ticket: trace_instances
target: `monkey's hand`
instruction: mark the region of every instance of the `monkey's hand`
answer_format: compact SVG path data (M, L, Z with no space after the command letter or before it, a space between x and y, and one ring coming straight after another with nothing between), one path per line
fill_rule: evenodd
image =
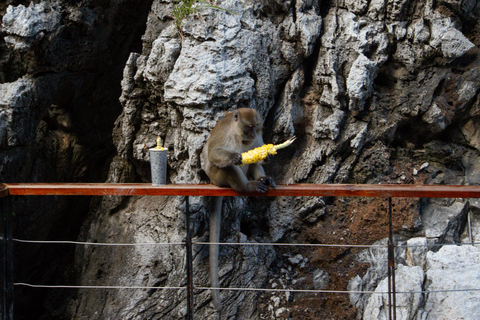
M262 177L257 181L259 181L266 186L269 187L269 186L275 189L276 187L275 181L271 177L267 176L266 177Z
M263 163L270 163L270 162L274 157L274 155L272 154L268 154L267 156L263 161Z
M242 165L242 155L239 153L233 153L231 159L233 165Z
M251 180L253 181L248 181L247 190L245 191L250 192L259 192L264 193L268 191L268 186L261 181L259 180Z

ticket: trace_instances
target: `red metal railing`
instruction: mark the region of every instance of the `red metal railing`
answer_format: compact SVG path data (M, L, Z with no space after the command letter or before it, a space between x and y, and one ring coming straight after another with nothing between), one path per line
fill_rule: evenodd
M188 196L317 196L340 197L383 197L389 199L389 239L388 248L389 308L389 318L396 320L395 301L395 268L394 247L392 225L392 211L391 198L395 197L416 198L480 198L480 186L416 185L390 185L316 184L302 184L280 185L275 189L271 189L266 193L238 193L229 188L222 188L209 184L176 184L159 186L143 183L108 184L104 183L8 183L0 185L0 197L19 196L71 195L80 196L186 196L186 225L187 233L185 242L186 246L187 262L188 319L193 319L193 288L192 255L192 241L189 220ZM11 221L12 217L8 212L8 201L2 201L4 215L2 233L3 262L0 266L3 272L2 315L3 319L13 319L13 259L7 255L13 255Z
M302 184L278 185L276 189L271 189L266 193L239 193L229 188L223 188L208 184L176 184L156 186L146 183L121 183L117 184L99 183L7 183L0 185L0 196L10 195L14 196L21 195L76 195L105 196L109 195L124 196L321 196L344 197L408 197L431 198L480 198L480 186L448 185L392 185L344 184Z

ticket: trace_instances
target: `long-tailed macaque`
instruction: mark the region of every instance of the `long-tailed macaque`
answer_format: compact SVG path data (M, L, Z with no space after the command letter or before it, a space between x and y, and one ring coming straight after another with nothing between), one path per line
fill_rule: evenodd
M261 116L254 110L249 108L241 108L233 112L230 112L220 119L212 131L202 151L202 167L213 184L224 187L229 187L239 192L266 192L269 186L275 187L274 181L265 175L262 165L258 163L241 166L242 153L263 145L262 131L263 123ZM214 197L211 199L210 216L210 252L209 261L211 286L215 288L219 287L218 265L219 249L217 244L220 240L221 216L223 197ZM212 300L217 310L221 310L221 302L218 290L212 289Z

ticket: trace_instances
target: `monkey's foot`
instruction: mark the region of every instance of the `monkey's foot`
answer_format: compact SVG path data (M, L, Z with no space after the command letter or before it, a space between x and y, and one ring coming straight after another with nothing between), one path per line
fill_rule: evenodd
M269 186L275 189L276 187L275 181L271 177L267 176L265 177L263 177L258 180L259 181L264 184L264 185L268 187Z

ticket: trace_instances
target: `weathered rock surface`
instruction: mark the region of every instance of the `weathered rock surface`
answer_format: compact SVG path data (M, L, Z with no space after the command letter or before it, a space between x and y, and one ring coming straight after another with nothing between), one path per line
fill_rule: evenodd
M416 259L423 259L426 265L414 265L406 266L400 263L396 269L396 289L398 293L396 297L396 319L448 319L453 318L474 319L478 318L478 291L467 291L478 288L480 279L475 268L480 258L480 252L477 247L468 245L466 246L445 246L436 252L431 251L411 254ZM374 293L366 300L364 310L360 319L389 319L388 296L380 292L388 292L388 279L384 278L377 286ZM422 239L412 242L408 241L409 250L421 244ZM357 279L351 283L351 289L356 288ZM358 296L351 294L354 298ZM421 295L423 291L427 292Z
M470 246L454 247L456 246L446 246L441 248L438 252L427 252L426 285L426 291L440 291L428 293L422 309L418 314L416 319L447 319L451 318L468 319L477 319L480 315L479 295L477 291L461 291L464 289L477 289L480 284L480 276L476 268L480 262L480 251L478 247ZM460 290L453 294L445 290Z
M100 182L106 179L109 160L115 152L111 135L113 123L122 110L118 100L123 69L128 55L140 42L149 6L143 7L132 1L112 1L97 3L87 1L75 3L67 1L4 1L0 6L1 25L0 36L0 182ZM17 213L14 233L17 238L42 240L51 239L77 239L82 224L88 214L90 198L45 197L39 198L13 199L12 210ZM15 248L16 266L23 266L15 269L15 278L32 283L76 283L73 269L74 247L34 246L23 244ZM16 287L15 319L37 319L49 314L65 314L67 299L73 292L36 290Z
M199 156L211 129L224 111L240 107L256 108L265 119L265 141L277 143L295 134L298 141L265 167L278 183L363 183L480 184L479 100L480 84L480 7L476 1L371 1L351 0L326 2L317 0L217 1L218 5L236 13L205 8L186 18L179 32L174 25L171 1L157 0L140 4L134 1L82 2L77 4L60 0L0 6L3 15L0 69L0 167L1 181L98 181L99 177L110 182L150 181L148 150L159 135L168 152L168 183L205 183ZM222 287L264 287L339 288L344 272L320 271L354 253L346 250L335 254L291 252L268 246L223 246L220 253L220 278ZM72 237L93 242L181 242L185 234L182 198L121 198L107 197L93 201L87 219L85 205ZM291 198L266 199L234 198L225 202L222 241L247 243L316 241L307 231L325 222L331 199ZM86 285L172 286L185 285L183 245L116 248L89 247L78 250L75 261L78 273L67 280ZM45 314L61 314L71 318L114 319L184 319L186 311L185 291L169 290L108 291L81 290L71 298L67 309L50 305ZM339 308L325 302L312 313L307 296L287 293L269 294L224 290L224 319L260 319L345 317L354 313L360 318L386 315L383 296L353 294ZM417 200L420 218L414 223L395 221L397 244L444 244L471 241L466 227L471 220L473 241L478 241L478 204L472 200ZM405 290L438 288L436 258L454 248L459 270L472 263L461 253L469 247L397 247L398 275ZM356 276L349 272L351 290L384 291L386 272L386 249L376 248L358 254L358 264L371 266ZM402 319L434 315L442 318L442 307L430 294L425 301L416 295L402 297L399 315ZM191 209L196 240L207 240L208 220L207 199L192 198ZM195 286L208 286L208 247L195 246ZM208 290L197 290L195 316L202 319L217 319ZM476 317L474 294L466 293L469 313L465 317ZM350 226L360 233L374 220L365 213L366 220ZM378 231L369 239L385 245L384 234ZM117 154L108 161L110 134ZM109 174L104 179L99 169L109 161ZM346 207L346 213L362 214L359 210ZM338 241L350 241L347 232Z
M38 4L31 3L28 7L20 4L18 7L9 6L3 18L3 26L4 30L7 34L4 41L15 49L29 49L34 41L43 37L46 33L50 33L60 26L61 14L60 10L56 5L52 5L46 2L42 2Z
M422 295L421 293L424 280L424 273L421 267L407 267L400 264L396 270L396 277L402 280L397 283L396 288L399 292L417 292L410 294L406 293L399 294L396 298L396 319L400 319L405 320L414 318L418 311L418 309L422 302ZM368 300L363 313L362 319L368 320L371 319L389 319L389 315L388 308L384 307L389 305L388 298L388 294L377 294L377 292L388 292L388 279L383 279L378 285L375 290L376 293L371 296Z

